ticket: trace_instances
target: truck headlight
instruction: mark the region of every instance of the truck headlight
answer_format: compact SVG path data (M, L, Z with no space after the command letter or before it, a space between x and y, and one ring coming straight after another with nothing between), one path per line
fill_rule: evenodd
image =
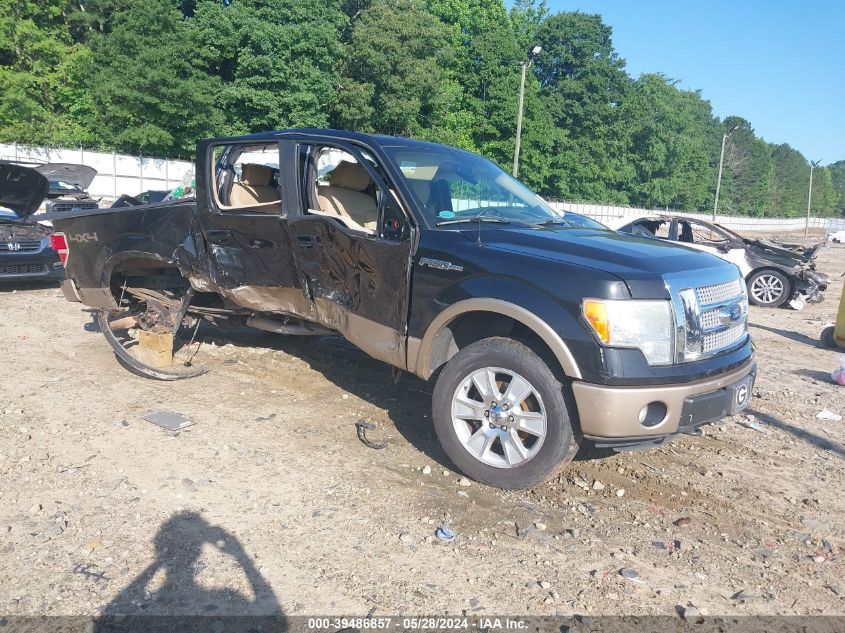
M673 321L670 301L611 300L584 299L582 306L583 316L603 344L610 347L636 348L641 350L650 365L672 364L674 358L673 341Z

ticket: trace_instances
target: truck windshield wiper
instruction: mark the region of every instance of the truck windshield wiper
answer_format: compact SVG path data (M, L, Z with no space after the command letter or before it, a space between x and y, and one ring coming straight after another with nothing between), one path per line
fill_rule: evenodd
M511 221L506 219L494 217L486 217L481 214L467 218L458 218L440 221L436 223L437 227L462 223L488 223L507 224L511 224Z

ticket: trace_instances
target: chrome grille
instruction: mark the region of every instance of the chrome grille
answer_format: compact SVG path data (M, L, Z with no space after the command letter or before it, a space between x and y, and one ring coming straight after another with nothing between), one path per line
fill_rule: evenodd
M81 209L85 210L98 208L98 205L96 201L80 201L76 200L64 201L57 200L48 202L47 209L50 212L65 212L77 209Z
M746 332L745 323L730 328L707 334L704 336L702 350L706 354L711 353L730 346L743 338Z
M0 252L31 252L38 251L41 246L41 240L17 240L13 239L8 241L0 241ZM12 246L13 244L18 247Z
M724 302L736 298L743 293L742 285L739 279L732 280L734 281L714 285L704 286L697 288L696 292L698 299L700 305L710 305Z
M701 313L700 318L700 325L705 330L710 330L719 327L722 323L720 315L720 310L716 309L717 310L711 310Z
M734 348L745 340L747 332L748 302L743 281L734 270L694 271L664 275L664 280L673 300L676 332L675 345L677 363L690 362L716 355Z

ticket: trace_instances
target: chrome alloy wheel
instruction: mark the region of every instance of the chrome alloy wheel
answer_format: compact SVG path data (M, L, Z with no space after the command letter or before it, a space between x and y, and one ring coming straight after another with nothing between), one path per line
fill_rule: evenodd
M456 434L465 449L474 457L486 465L501 468L512 468L526 463L539 452L547 433L547 416L539 393L524 377L510 370L493 367L486 367L475 371L460 383L452 398L452 421Z
M760 303L769 304L775 302L781 297L785 290L782 280L777 276L770 274L761 274L752 282L750 290L753 297Z

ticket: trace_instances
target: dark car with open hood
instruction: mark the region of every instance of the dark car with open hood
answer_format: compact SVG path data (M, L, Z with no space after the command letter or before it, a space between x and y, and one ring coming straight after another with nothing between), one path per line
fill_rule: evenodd
M99 207L99 203L88 194L88 189L97 173L94 168L84 165L65 163L48 163L35 166L34 169L46 177L49 182L49 187L46 197L45 210L49 213L68 211L74 209L91 209Z
M32 221L32 216L47 195L49 183L46 177L34 169L17 164L0 162L0 282L48 279L62 279L66 276L58 253L53 247L51 241L52 228Z
M468 476L504 488L528 487L549 477L572 459L583 440L618 450L657 446L679 433L700 434L700 426L748 407L757 370L747 326L747 289L737 267L711 255L669 243L625 235L557 213L529 189L487 159L462 150L414 140L325 129L303 129L204 140L198 143L195 197L171 199L162 203L49 214L68 253L64 296L96 309L101 332L125 366L146 377L167 380L196 376L207 369L192 362L202 323L230 327L247 326L284 335L340 335L377 360L430 382L433 393L432 419L420 412L419 425L432 424L448 457Z

